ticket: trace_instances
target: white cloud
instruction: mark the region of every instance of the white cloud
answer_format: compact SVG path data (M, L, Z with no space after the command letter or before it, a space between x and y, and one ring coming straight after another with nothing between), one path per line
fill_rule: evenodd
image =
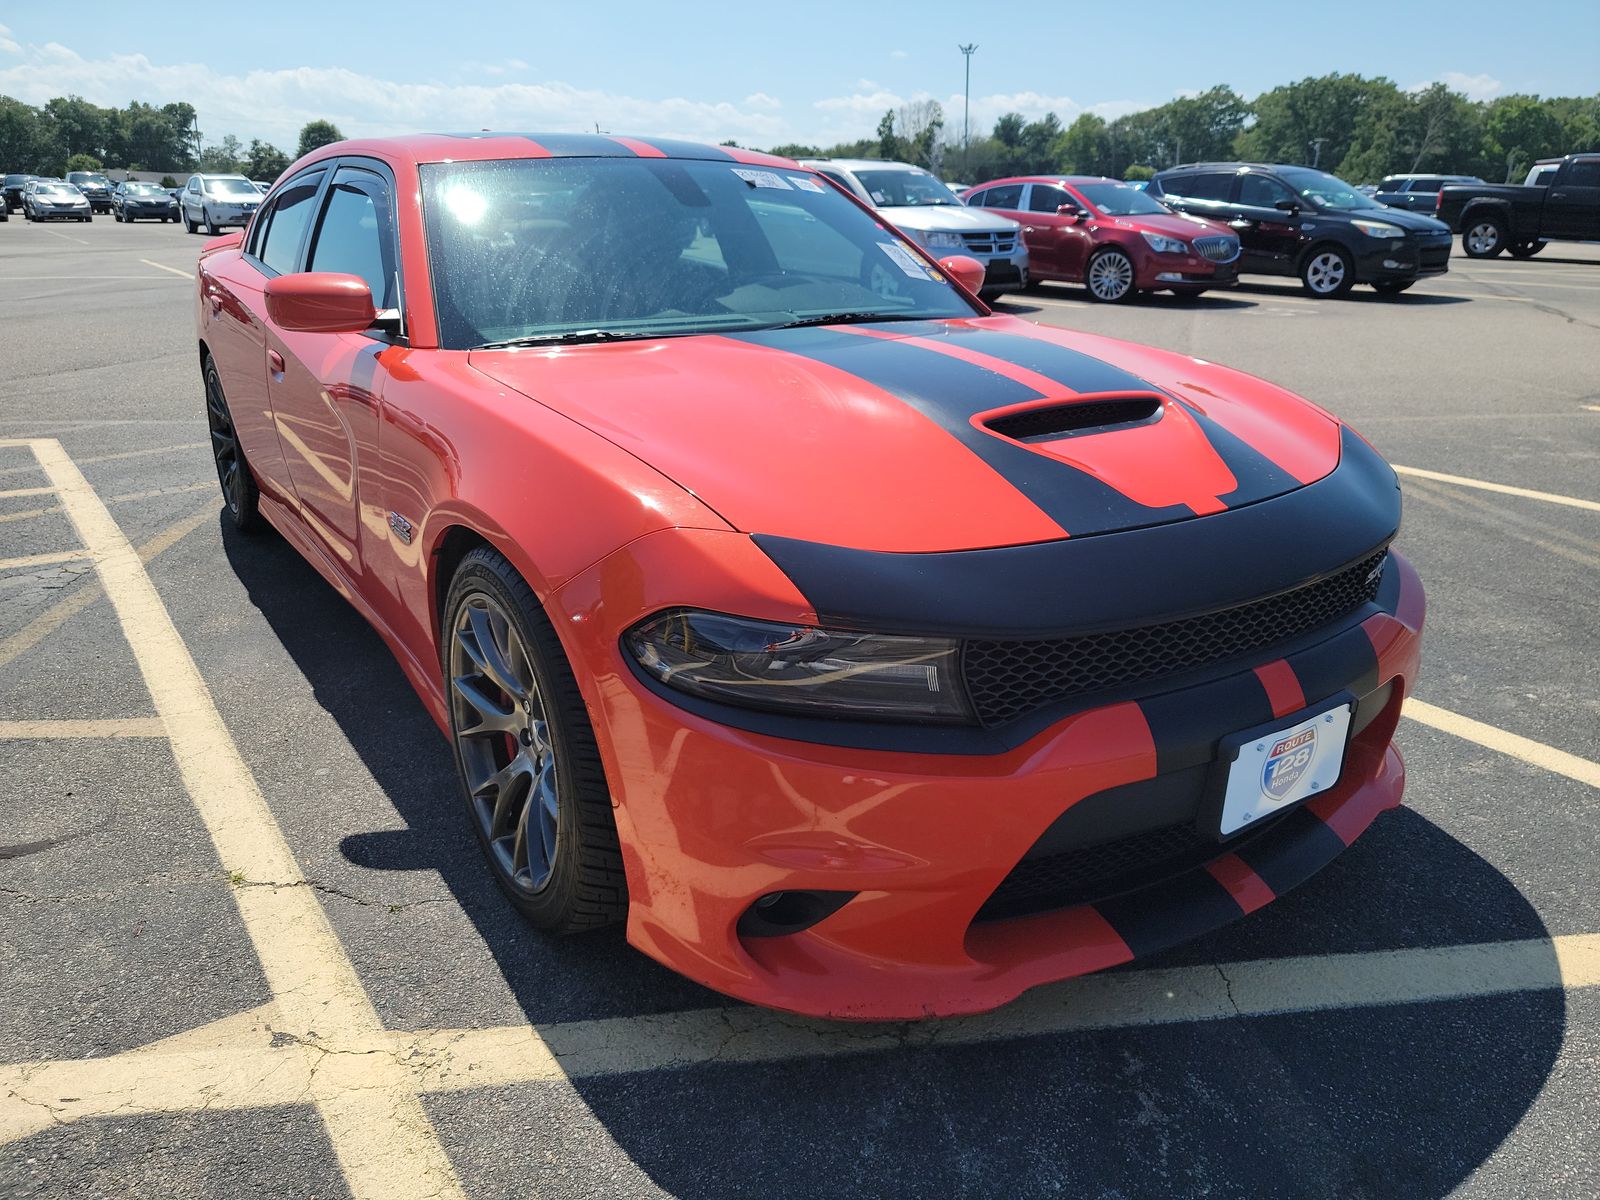
M1421 90L1434 82L1442 82L1452 90L1464 94L1469 100L1478 101L1491 99L1504 91L1504 83L1485 73L1473 74L1451 71L1442 73L1436 80L1425 81L1414 85L1408 90L1413 91Z
M0 52L7 53L20 53L21 47L11 36L11 30L6 26L0 23Z
M902 49L895 49L890 52L890 58L898 60L902 60L910 57L909 52Z
M574 86L564 82L402 83L345 69L307 67L226 74L199 63L159 64L139 53L88 59L57 43L27 47L18 64L0 67L0 91L34 105L71 92L100 105L126 105L131 98L157 104L186 99L198 109L200 127L209 142L231 133L247 141L257 136L292 149L305 122L320 118L331 120L348 136L373 136L418 131L484 128L571 130L592 129L595 123L612 130L714 141L734 138L744 144L776 144L791 137L786 123L759 94L749 102L691 100L683 97L647 97Z
M771 110L781 108L782 104L780 100L764 92L757 92L745 97L742 103L747 107Z

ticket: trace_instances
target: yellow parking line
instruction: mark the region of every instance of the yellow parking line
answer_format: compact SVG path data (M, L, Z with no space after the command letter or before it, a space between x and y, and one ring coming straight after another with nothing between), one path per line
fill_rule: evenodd
M1600 511L1600 502L1539 491L1405 466L1394 465L1393 469L1399 474L1472 488L1588 510Z
M1404 703L1402 714L1418 722L1596 788L1600 788L1600 764L1498 728L1409 697Z
M0 740L155 738L165 738L166 731L160 720L153 718L135 718L131 719L0 721Z
M46 507L16 511L0 514L0 523L7 523L37 518L51 513L60 511L60 505L51 505Z
M1600 934L1572 934L1543 939L1283 958L1093 975L1037 989L995 1012L974 1017L909 1023L845 1025L740 1006L552 1024L408 1032L375 1030L345 1042L323 1039L326 1056L315 1064L282 1039L282 1005L264 1007L133 1051L97 1059L74 1059L0 1066L0 1144L52 1126L98 1117L248 1108L311 1102L326 1106L351 1090L372 1086L398 1066L415 1092L434 1093L720 1064L789 1061L1159 1025L1463 1000L1534 991L1570 991L1600 987Z
M141 258L138 261L146 265L192 280L194 277L191 273L146 259Z
M0 570L5 570L34 567L84 559L89 556L82 550L70 550L10 558L0 559Z
M230 877L249 882L233 895L283 1019L282 1030L301 1040L300 1052L316 1060L315 1074L329 1084L329 1093L316 1101L352 1194L362 1200L463 1196L457 1178L403 1066L378 1056L357 1065L325 1049L384 1032L377 1013L225 725L205 683L133 547L57 440L39 439L31 443L46 477L59 489L69 518L90 552L169 739L180 774ZM353 1074L359 1082L339 1088L339 1080Z

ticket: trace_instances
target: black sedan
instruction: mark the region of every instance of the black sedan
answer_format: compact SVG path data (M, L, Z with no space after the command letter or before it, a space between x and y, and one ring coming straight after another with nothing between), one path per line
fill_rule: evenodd
M1307 291L1320 299L1344 296L1355 283L1367 283L1385 295L1404 292L1419 278L1447 272L1451 240L1450 227L1430 217L1386 206L1332 175L1304 166L1234 162L1184 165L1157 173L1148 190L1176 210L1226 223L1239 234L1242 248L1239 272L1298 277Z
M112 194L111 202L114 219L120 222L132 222L142 219L159 220L164 223L176 219L176 211L169 191L153 183L133 181L118 183Z
M3 185L3 207L7 213L21 210L23 206L23 193L28 182L38 177L28 173L12 173L4 176Z

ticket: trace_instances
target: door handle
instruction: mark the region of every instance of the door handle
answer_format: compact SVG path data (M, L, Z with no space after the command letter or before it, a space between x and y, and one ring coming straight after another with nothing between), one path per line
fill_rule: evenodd
M268 354L269 367L274 374L278 375L282 375L287 367L284 358L278 351L269 349Z

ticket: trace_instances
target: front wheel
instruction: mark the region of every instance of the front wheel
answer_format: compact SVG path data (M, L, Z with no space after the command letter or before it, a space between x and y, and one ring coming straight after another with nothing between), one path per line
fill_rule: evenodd
M1085 284L1091 299L1098 302L1113 303L1124 302L1134 294L1134 268L1130 258L1120 249L1108 248L1098 252L1090 259L1085 277Z
M258 511L259 493L238 438L214 360L208 355L205 360L204 373L208 423L215 465L229 516L236 528L245 533L252 533L260 528L262 521Z
M531 925L550 932L573 933L611 923L626 910L626 888L608 789L584 703L559 641L534 592L502 555L484 546L466 555L452 580L445 607L441 654L449 702L450 734L470 820L496 881Z
M206 234L213 237L218 235L221 231L207 209L202 209L202 221Z
M1376 281L1372 285L1375 291L1385 295L1396 295L1404 292L1413 286L1415 280L1404 280L1394 281Z
M1355 282L1353 265L1347 253L1337 246L1324 246L1314 250L1303 263L1300 275L1305 290L1317 298L1337 298L1347 294Z
M196 232L196 227L189 218L186 211L186 209L181 218L186 234L192 234Z
M1512 256L1519 259L1527 259L1539 253L1545 246L1546 242L1535 240L1524 240L1513 243L1508 250Z
M1462 247L1467 256L1474 258L1491 258L1498 255L1505 247L1507 240L1507 232L1502 220L1497 217L1490 216L1473 219L1462 235Z

